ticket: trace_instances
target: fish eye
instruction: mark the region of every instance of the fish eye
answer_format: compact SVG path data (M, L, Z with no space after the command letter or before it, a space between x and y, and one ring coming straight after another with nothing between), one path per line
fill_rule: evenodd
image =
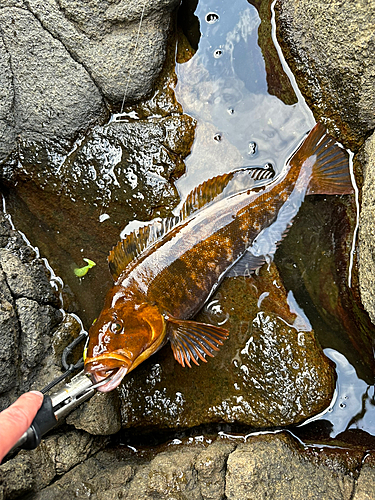
M110 329L112 333L117 334L121 333L122 329L123 329L123 325L122 325L121 321L117 320L110 324Z

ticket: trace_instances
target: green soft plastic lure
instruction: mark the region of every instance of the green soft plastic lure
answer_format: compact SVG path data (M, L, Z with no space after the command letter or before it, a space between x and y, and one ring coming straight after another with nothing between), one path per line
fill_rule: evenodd
M78 277L82 277L86 275L89 269L90 269L95 266L96 266L96 263L93 261L89 259L85 258L82 259L86 262L87 262L87 265L83 267L74 269L74 274Z

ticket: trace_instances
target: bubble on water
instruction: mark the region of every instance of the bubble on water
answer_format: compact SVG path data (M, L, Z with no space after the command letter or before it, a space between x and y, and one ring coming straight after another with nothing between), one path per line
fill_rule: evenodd
M220 49L216 49L213 54L215 58L219 58L223 55L223 51Z
M252 141L248 143L248 155L255 155L257 151L257 146L256 142Z
M228 114L233 115L235 111L234 110L233 108L230 108L227 110Z
M221 134L217 133L218 134L215 134L213 138L216 142L220 142L222 139L222 138Z
M267 170L274 170L274 168L272 164L273 163L267 162L264 166L263 168Z
M208 24L212 24L216 23L219 19L219 15L217 13L213 12L210 12L206 14L205 19Z

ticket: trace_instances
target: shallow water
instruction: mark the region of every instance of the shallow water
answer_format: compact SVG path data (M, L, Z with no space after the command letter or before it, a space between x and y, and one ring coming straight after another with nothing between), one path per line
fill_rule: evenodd
M261 21L257 9L245 1L204 0L199 2L195 14L199 20L201 35L197 52L190 60L177 66L178 83L176 89L176 97L183 107L184 111L198 120L192 153L186 161L187 172L177 183L182 199L199 183L211 177L245 165L262 166L270 162L279 173L285 162L304 136L315 124L312 114L301 96L295 104L289 106L267 91L267 77L265 63L258 42L258 31Z

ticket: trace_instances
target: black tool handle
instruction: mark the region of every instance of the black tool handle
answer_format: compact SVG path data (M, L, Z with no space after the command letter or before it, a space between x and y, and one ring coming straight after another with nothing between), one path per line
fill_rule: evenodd
M21 445L22 448L27 449L32 449L36 448L39 444L43 436L57 424L57 419L54 413L51 399L49 395L44 395L44 399L41 407L35 417L30 427L27 432L27 438L25 442Z

